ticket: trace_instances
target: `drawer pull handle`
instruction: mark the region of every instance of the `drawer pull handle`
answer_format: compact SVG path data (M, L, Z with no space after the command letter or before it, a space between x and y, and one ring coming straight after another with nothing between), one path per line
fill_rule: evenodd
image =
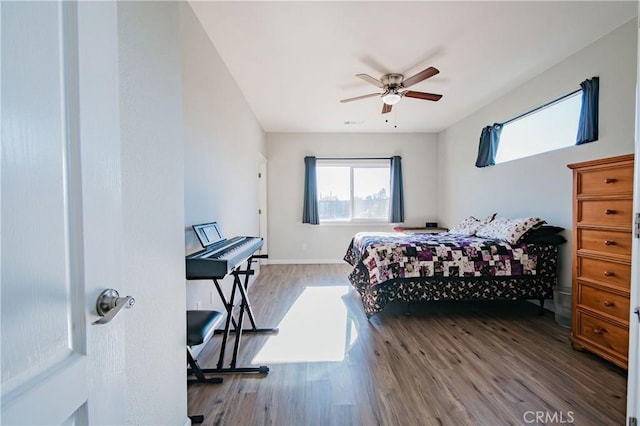
M604 276L608 277L612 277L615 276L614 272L606 271L604 271Z
M612 307L616 304L612 301L604 301L604 305L608 307Z
M601 327L597 327L593 329L593 333L599 335L600 335L606 332L606 329L605 329Z
M604 181L605 184L609 184L614 183L618 180L614 178L606 178Z
M604 243L606 246L615 246L616 244L617 243L613 240L605 240Z
M609 215L616 214L616 210L608 209L607 208L604 212L605 215Z

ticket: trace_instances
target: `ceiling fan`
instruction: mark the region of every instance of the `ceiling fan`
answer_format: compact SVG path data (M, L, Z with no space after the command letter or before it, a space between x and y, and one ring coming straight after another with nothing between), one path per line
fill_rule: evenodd
M404 75L396 73L385 74L379 80L367 74L357 74L356 76L383 89L383 93L374 93L341 100L340 102L344 103L381 95L383 102L382 114L388 113L392 110L392 106L400 101L403 96L413 98L434 101L438 101L443 95L437 94L405 90L403 90L439 73L439 70L434 67L430 67L405 80Z

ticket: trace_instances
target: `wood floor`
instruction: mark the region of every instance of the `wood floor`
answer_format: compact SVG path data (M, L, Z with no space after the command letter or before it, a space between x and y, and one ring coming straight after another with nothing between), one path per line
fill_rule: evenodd
M626 372L588 353L572 350L569 341L569 331L556 325L550 312L540 317L536 305L525 302L435 302L412 306L412 317L404 316L406 305L391 305L369 321L364 314L357 294L346 279L350 267L346 265L277 265L263 266L259 277L249 291L259 327L280 327L278 335L244 335L238 365L269 365L269 375L225 375L223 385L190 385L188 389L189 415L204 414L205 424L218 425L508 425L535 424L625 425ZM216 336L198 356L201 367L215 368L220 337Z

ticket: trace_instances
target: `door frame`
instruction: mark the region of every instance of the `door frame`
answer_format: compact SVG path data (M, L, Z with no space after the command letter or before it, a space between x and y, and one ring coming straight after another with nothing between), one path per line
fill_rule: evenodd
M263 246L261 249L261 253L268 253L268 181L267 174L268 168L267 166L268 160L262 153L258 153L259 159L258 182L259 198L259 236L263 238L264 242ZM264 265L268 264L268 259L260 259L260 264Z

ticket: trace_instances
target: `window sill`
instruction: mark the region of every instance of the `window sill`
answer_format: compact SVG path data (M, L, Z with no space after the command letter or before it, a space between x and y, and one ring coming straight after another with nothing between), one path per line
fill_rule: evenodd
M342 227L349 226L353 227L358 226L375 226L379 227L392 228L398 224L382 221L323 221L325 222L320 222L318 226L333 227Z

